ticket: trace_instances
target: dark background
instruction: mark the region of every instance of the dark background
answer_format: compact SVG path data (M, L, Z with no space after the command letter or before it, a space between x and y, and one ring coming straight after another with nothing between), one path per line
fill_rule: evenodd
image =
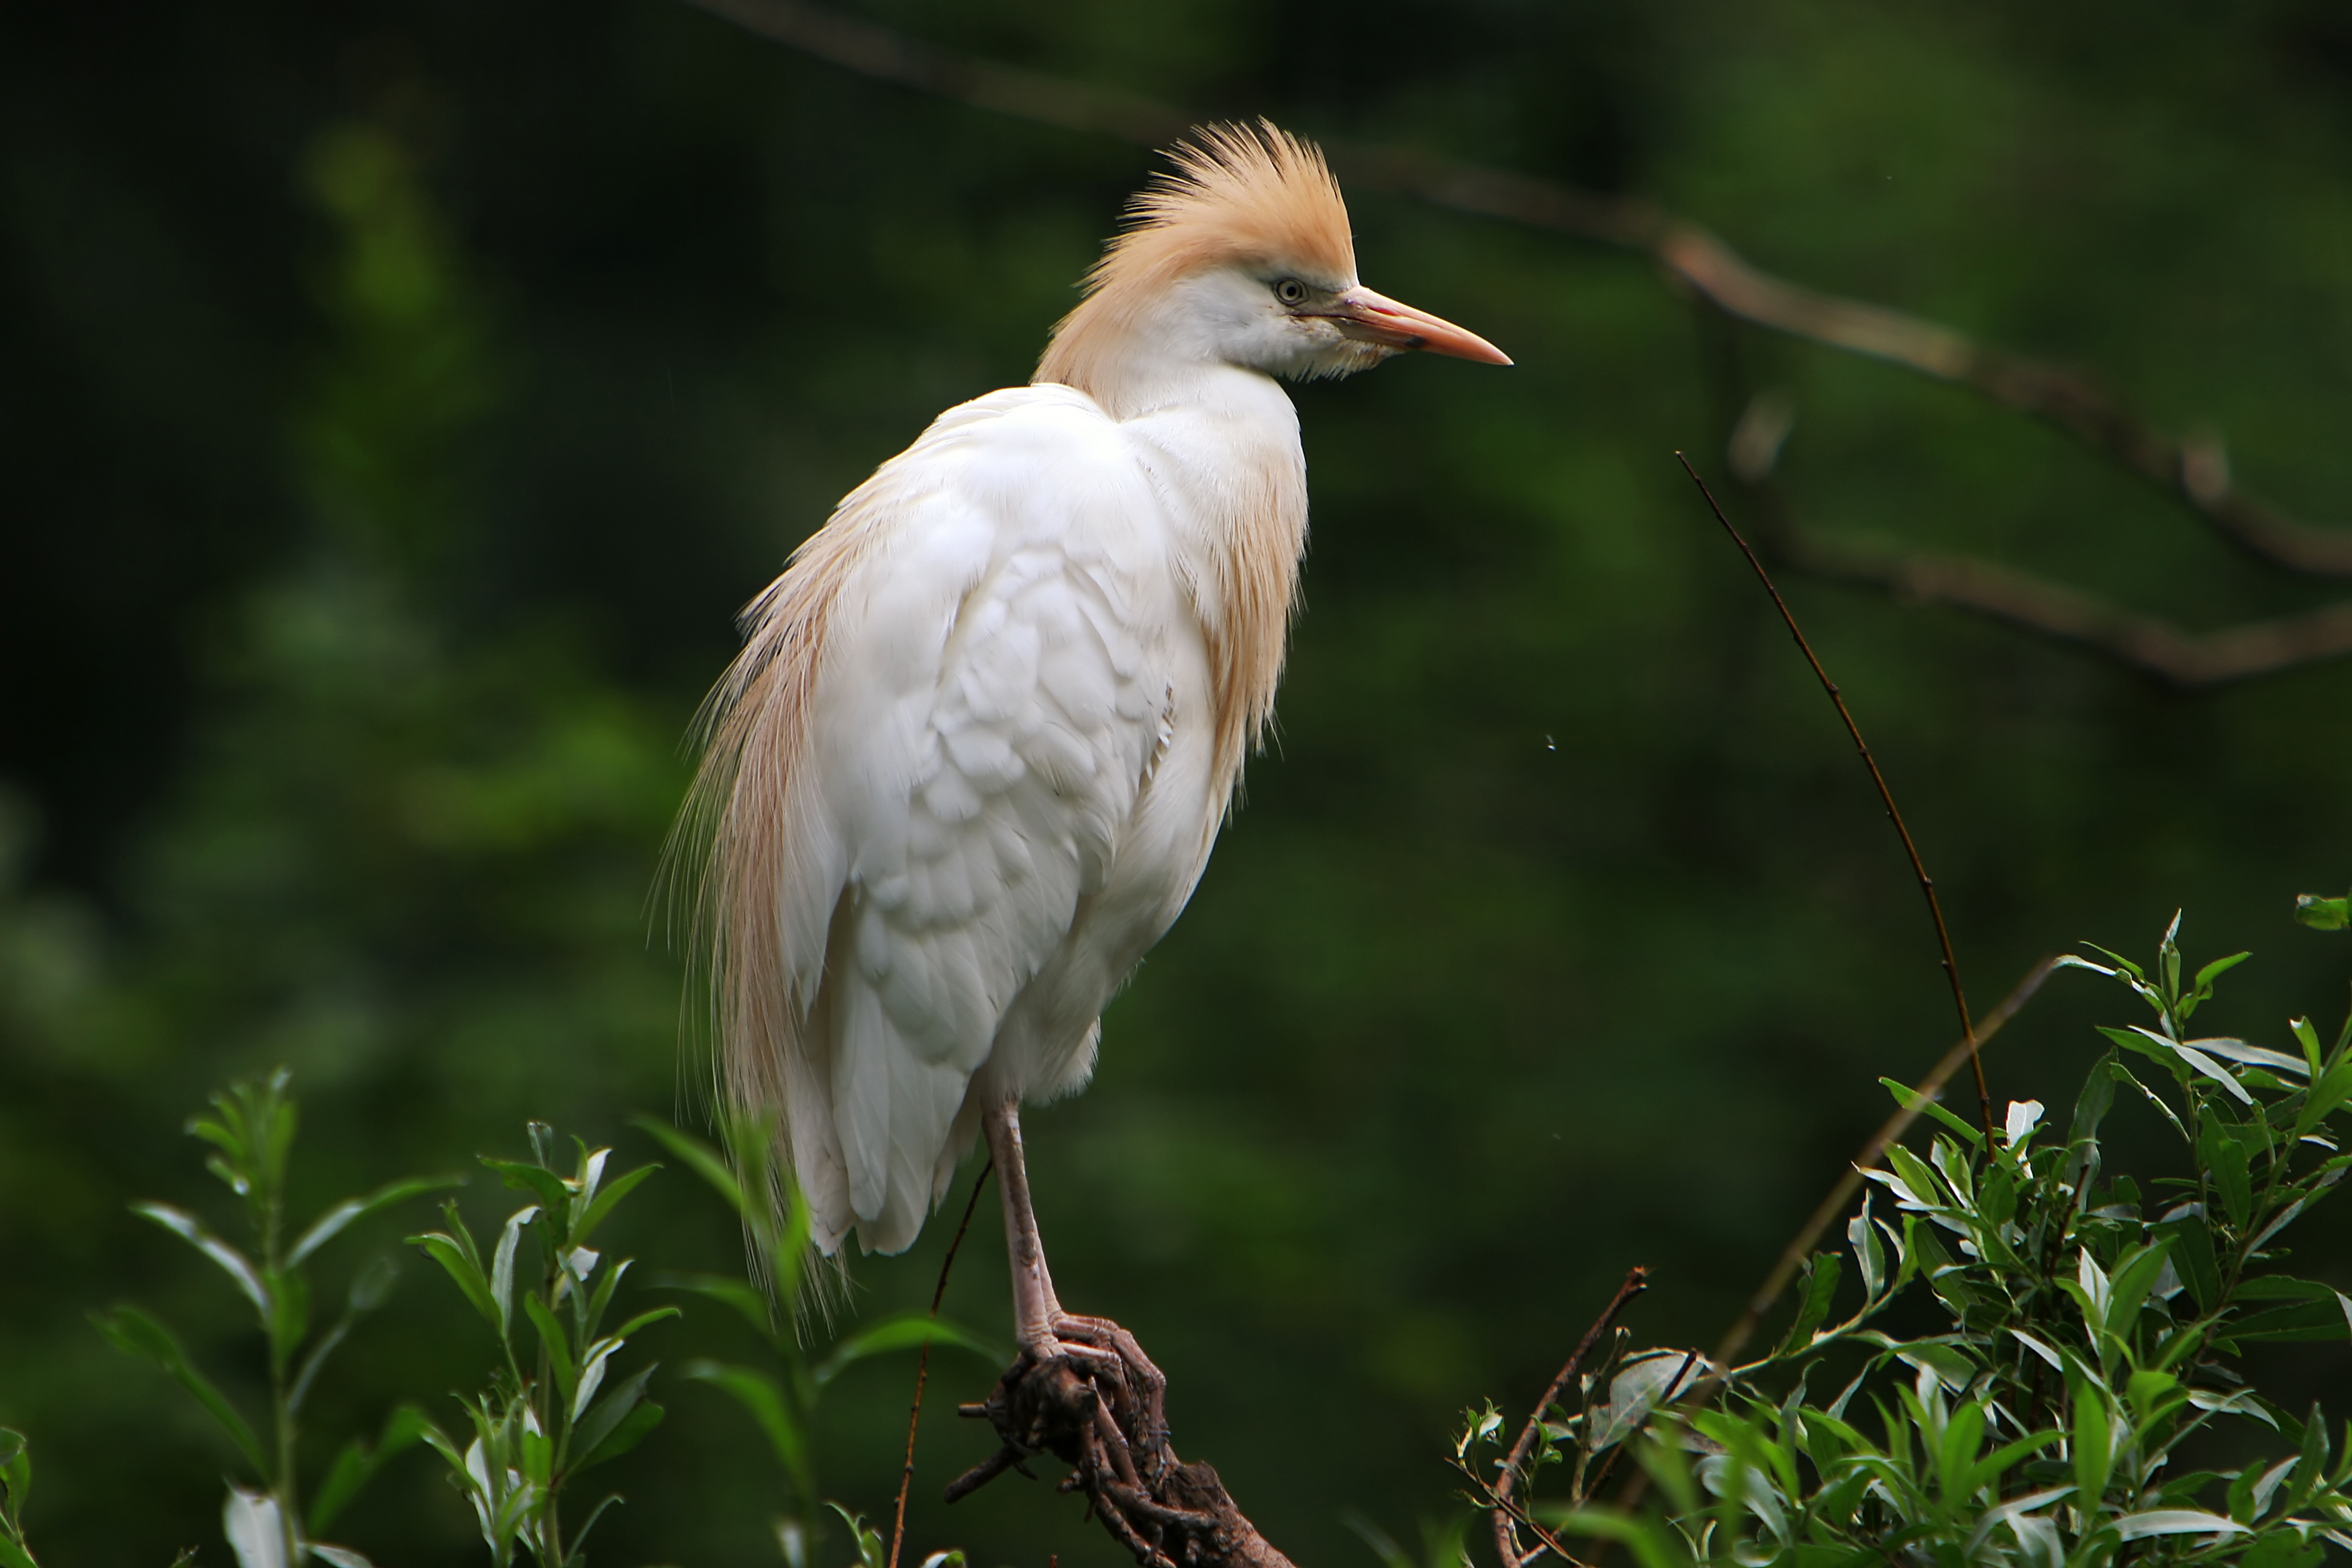
M0 1414L37 1445L33 1540L50 1563L225 1561L217 1508L233 1457L161 1376L109 1349L84 1313L128 1299L164 1310L241 1397L257 1350L218 1277L124 1206L154 1195L233 1218L180 1126L213 1086L284 1062L305 1100L302 1208L401 1173L520 1151L527 1115L651 1158L631 1111L698 1116L700 1069L677 1054L681 970L648 900L694 705L731 650L730 617L842 493L947 404L1023 378L1148 156L857 79L673 4L116 5L0 11ZM1128 1321L1171 1376L1177 1436L1302 1563L1369 1562L1348 1511L1405 1537L1454 1507L1440 1449L1456 1411L1488 1394L1524 1403L1630 1262L1654 1267L1641 1341L1708 1342L1886 1104L1873 1078L1919 1073L1955 1033L1917 894L1832 715L1669 453L1721 468L1727 413L1707 367L1726 336L1638 258L1363 193L1352 203L1366 280L1489 335L1516 369L1414 360L1297 394L1314 479L1314 538L1278 732L1188 915L1112 1008L1095 1088L1029 1124L1041 1213L1066 1300ZM2333 3L1864 5L1843 0L969 5L908 0L863 12L933 43L1313 133L1402 144L1665 203L1775 270L2096 372L2164 427L2221 430L2244 483L2321 518L2352 492L2352 34ZM1940 884L1980 1008L2039 955L2086 939L2144 952L2179 905L2192 957L2254 947L2210 1021L2277 1047L2291 1012L2336 1017L2344 953L2287 919L2293 894L2346 884L2352 663L2184 699L2090 654L1869 593L1791 580L1789 594L1876 747ZM1747 375L1794 399L1788 493L1822 531L1995 557L2202 627L2323 603L2328 590L2246 563L2166 497L2041 426L1895 369L1740 330ZM662 1373L670 1425L607 1475L629 1500L599 1531L599 1562L769 1562L778 1484L740 1412ZM950 1513L931 1500L987 1444L950 1412L992 1373L953 1352L935 1366L911 1545L966 1544L982 1565L1124 1561L1046 1488L1008 1480ZM488 1347L453 1290L416 1258L320 1401L320 1441L478 1378ZM819 1468L835 1496L887 1512L911 1368L900 1358L858 1369L830 1393ZM386 1564L475 1561L470 1520L422 1452L401 1461L335 1532ZM1996 1094L2064 1096L2127 997L2063 977L1990 1053ZM732 1220L675 1170L647 1186L611 1240L651 1268L739 1267ZM947 1225L908 1257L854 1265L866 1316L927 1299ZM1003 1337L1002 1245L985 1225L957 1271L949 1310ZM712 1307L644 1340L665 1364L751 1352ZM2347 1281L2345 1236L2321 1223L2298 1271ZM327 1282L428 1217L420 1204L329 1263ZM465 1200L478 1228L508 1206L478 1179ZM2343 1348L2318 1346L2293 1375L2338 1376Z

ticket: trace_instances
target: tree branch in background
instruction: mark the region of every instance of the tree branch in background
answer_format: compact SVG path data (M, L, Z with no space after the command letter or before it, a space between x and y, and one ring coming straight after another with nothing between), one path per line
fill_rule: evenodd
M2336 604L2305 613L2256 621L2200 634L2041 577L1988 561L1922 552L1882 552L1796 536L1782 544L1790 564L1812 576L1868 585L1918 603L1947 605L2053 639L2074 643L2126 663L2183 690L2199 690L2352 653L2352 602Z
M2314 526L2238 490L2218 437L2175 437L2161 432L2082 374L1988 347L1955 330L1896 310L1817 291L1758 269L1716 235L1647 203L1402 148L1327 141L1325 149L1349 180L1465 214L1494 218L1648 255L1672 280L1734 319L1814 343L1880 361L1974 391L2016 411L2042 419L2167 492L2249 554L2293 573L2352 577L2352 529ZM1021 120L1157 148L1184 134L1201 117L1135 94L932 48L889 29L801 0L688 0L749 30L866 78ZM2144 644L2195 677L2180 684L2210 684L2338 653L2347 616L2308 628L2298 620L2272 623L2249 640L2174 648L2137 636L2053 631L2048 617L1984 609L2015 625L2112 652ZM1947 583L1941 601L1978 608L1964 587ZM2023 603L1995 590L1993 600Z
M2352 653L2352 602L2200 634L2023 570L1977 558L1891 549L1826 538L1799 526L1785 489L1773 478L1779 453L1795 420L1788 397L1775 390L1749 395L1735 353L1710 355L1719 404L1739 409L1725 453L1733 474L1757 508L1765 552L1780 564L1815 578L1867 586L1911 602L1948 605L2111 658L2184 691L2200 690Z

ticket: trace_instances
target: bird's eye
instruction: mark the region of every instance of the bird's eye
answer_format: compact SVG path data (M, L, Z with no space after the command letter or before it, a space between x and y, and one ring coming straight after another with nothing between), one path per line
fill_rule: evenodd
M1273 290L1278 300L1286 305L1295 305L1303 301L1307 292L1306 286L1296 279L1284 279L1274 284Z

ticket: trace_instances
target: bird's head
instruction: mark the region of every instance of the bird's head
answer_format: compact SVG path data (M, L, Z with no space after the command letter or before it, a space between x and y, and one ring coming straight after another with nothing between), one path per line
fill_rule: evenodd
M1131 374L1188 363L1224 363L1297 379L1350 374L1401 352L1418 349L1492 364L1512 362L1475 333L1367 289L1359 281L1345 203L1319 150L1264 121L1257 125L1206 127L1170 153L1173 166L1130 203L1128 223L1085 280L1087 299L1058 325L1035 379L1070 384L1101 396Z

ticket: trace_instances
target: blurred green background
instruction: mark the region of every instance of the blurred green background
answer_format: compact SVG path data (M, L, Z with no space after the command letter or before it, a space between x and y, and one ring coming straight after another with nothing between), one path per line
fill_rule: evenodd
M124 1299L163 1310L238 1392L257 1350L231 1293L124 1204L157 1195L229 1217L181 1123L228 1076L289 1064L307 1112L297 1184L311 1200L521 1147L529 1115L651 1158L632 1111L701 1118L701 1068L678 1057L680 970L647 900L694 705L731 651L731 616L840 495L950 403L1022 379L1148 156L858 79L675 4L119 5L4 11L0 17L0 1416L37 1444L33 1541L51 1562L227 1562L216 1520L231 1455L163 1378L105 1346L84 1313ZM1874 1077L1918 1073L1954 1033L1917 895L1833 717L1669 453L1720 467L1727 417L1706 367L1724 338L1638 258L1364 193L1352 203L1365 279L1492 337L1517 369L1413 360L1297 394L1314 482L1314 538L1278 731L1189 913L1113 1007L1094 1089L1029 1124L1043 1220L1066 1300L1127 1321L1171 1376L1176 1436L1301 1563L1369 1562L1349 1510L1403 1537L1452 1508L1440 1444L1465 1402L1528 1398L1631 1262L1654 1266L1643 1341L1709 1341L1885 1105ZM1400 143L1664 203L1775 270L2098 372L2163 426L2222 429L2245 483L2322 518L2352 495L2352 20L2330 0L1871 5L1853 0L1486 0L1456 5L891 2L862 12L933 43L1313 133ZM2287 1013L2336 1011L2343 954L2286 918L2292 895L2351 879L2352 663L2185 700L2095 658L1943 612L1794 579L1786 586L1880 755L1943 889L1980 1008L2038 956L2085 938L2143 952L2180 903L2192 957L2252 946L2211 1023L2274 1046ZM1992 556L2203 626L2323 603L2329 590L2249 566L2165 498L2037 425L1892 369L1743 331L1746 374L1794 400L1783 478L1811 526ZM600 1529L599 1562L770 1563L777 1481L739 1411L662 1373L670 1425L606 1475L629 1499ZM1067 1500L1014 1478L948 1511L937 1489L988 1444L951 1415L993 1372L955 1351L934 1365L911 1545L965 1544L982 1565L1124 1561ZM330 1435L477 1379L488 1344L452 1289L415 1258L319 1408ZM335 1531L384 1564L473 1562L472 1521L421 1452L399 1463ZM835 1496L887 1511L911 1366L864 1365L830 1395L819 1467ZM2062 978L1990 1056L1997 1095L2065 1094L2120 997ZM737 1268L732 1220L677 1170L643 1189L610 1241L651 1268ZM948 1310L1003 1338L1002 1242L986 1224L957 1270ZM863 1313L923 1302L950 1225L909 1256L854 1265ZM641 1342L667 1365L749 1347L709 1305ZM2352 1279L2339 1214L2298 1271ZM478 1175L465 1199L478 1229L512 1205ZM2341 1377L2343 1347L2311 1347L2309 1376Z

